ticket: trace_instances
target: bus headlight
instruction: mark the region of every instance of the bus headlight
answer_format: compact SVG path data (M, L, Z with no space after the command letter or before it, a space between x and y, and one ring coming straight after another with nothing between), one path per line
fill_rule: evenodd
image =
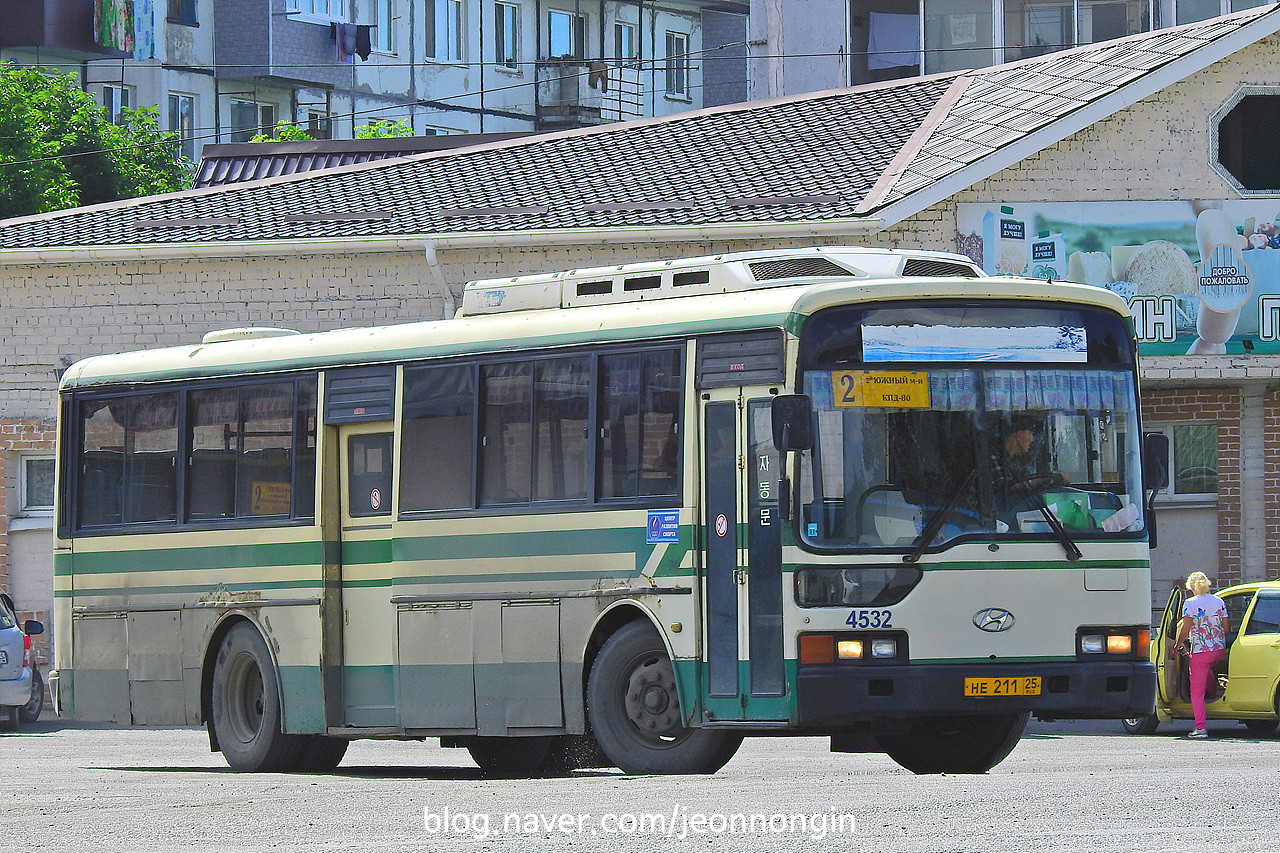
M837 642L837 656L841 659L861 659L863 655L864 647L863 641L859 639L842 639ZM875 653L875 644L873 644L873 656Z
M1082 656L1102 655L1142 659L1147 659L1150 646L1150 629L1145 626L1133 626L1129 627L1100 627L1080 628L1077 633L1077 653Z
M871 653L873 658L889 658L896 657L897 653L897 642L893 639L885 638L873 640L871 646Z
M1080 651L1086 654L1099 654L1103 652L1105 647L1105 637L1102 635L1082 635L1080 638Z

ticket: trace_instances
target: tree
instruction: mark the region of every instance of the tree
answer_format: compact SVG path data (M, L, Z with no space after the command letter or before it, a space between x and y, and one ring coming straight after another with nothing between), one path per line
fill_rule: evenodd
M382 119L373 121L356 129L355 139L367 139L401 137L410 137L414 135L413 129L401 121L397 120Z
M314 139L308 131L296 124L284 121L278 121L270 134L257 134L250 138L250 142L299 141L310 141Z
M119 126L108 120L92 97L80 89L75 75L55 75L43 69L0 63L0 219L183 189L189 181L189 165L180 157L177 134L160 131L155 107L124 111Z

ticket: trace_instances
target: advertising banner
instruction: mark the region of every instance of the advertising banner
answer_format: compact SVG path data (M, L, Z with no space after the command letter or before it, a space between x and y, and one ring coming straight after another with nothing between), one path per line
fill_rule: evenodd
M1049 280L1066 280L1108 289L1126 298L1133 312L1143 355L1258 353L1280 354L1280 199L1215 201L959 204L956 247L993 275L1020 275Z

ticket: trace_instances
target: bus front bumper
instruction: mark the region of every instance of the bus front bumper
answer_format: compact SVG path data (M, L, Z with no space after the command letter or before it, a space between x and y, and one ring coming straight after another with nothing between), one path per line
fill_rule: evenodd
M797 713L800 726L842 726L892 718L1027 712L1044 719L1122 719L1153 713L1156 681L1154 665L1140 661L1105 662L994 663L882 666L821 665L800 667L797 677ZM1036 695L966 695L965 678L1022 679L1039 676L1040 693Z

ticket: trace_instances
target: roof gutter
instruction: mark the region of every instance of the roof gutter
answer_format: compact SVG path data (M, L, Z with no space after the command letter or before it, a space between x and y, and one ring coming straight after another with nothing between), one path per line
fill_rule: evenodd
M39 264L69 264L207 258L279 257L325 254L421 253L426 242L438 249L622 244L655 245L671 243L737 240L796 239L839 236L858 237L873 235L883 229L879 218L857 218L805 223L751 222L697 226L656 226L632 228L495 231L408 235L392 238L347 237L273 241L232 241L193 243L151 244L0 250L0 267Z

